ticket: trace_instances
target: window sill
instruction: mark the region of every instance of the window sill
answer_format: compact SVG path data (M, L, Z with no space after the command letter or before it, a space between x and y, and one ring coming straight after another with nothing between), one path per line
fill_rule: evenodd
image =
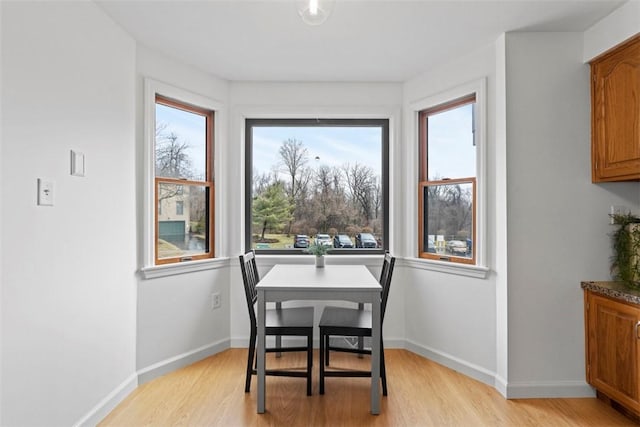
M417 258L404 258L401 263L408 267L419 269L457 275L482 279L486 279L490 273L490 269L488 267L440 261Z
M140 271L143 279L152 279L200 271L228 267L229 263L229 258L215 258L213 259L190 261L154 266L150 266L141 268Z

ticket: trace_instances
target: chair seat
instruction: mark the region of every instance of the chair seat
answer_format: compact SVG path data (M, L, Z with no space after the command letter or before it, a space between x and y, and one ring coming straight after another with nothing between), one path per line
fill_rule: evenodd
M354 308L349 308L328 306L324 308L319 324L320 328L329 328L334 327L342 329L361 329L370 336L371 332L372 322L371 312Z
M266 310L265 317L265 326L267 329L278 328L312 328L314 320L314 307L296 307L294 308L270 309Z

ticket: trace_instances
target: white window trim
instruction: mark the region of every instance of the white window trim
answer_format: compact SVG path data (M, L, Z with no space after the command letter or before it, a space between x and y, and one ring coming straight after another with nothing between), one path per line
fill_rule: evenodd
M154 162L156 93L189 104L214 111L214 132L213 139L214 165L215 204L215 211L211 213L215 219L215 234L214 249L216 254L220 254L219 231L219 194L217 187L221 175L219 153L222 117L219 113L224 105L220 102L194 93L153 79L145 78L144 83L144 123L143 182L143 265L140 271L145 279L198 271L209 268L215 268L221 263L228 263L225 259L213 259L190 261L164 265L155 265L154 243L155 239L155 227L154 220L156 207L154 200L155 187L154 182L155 164Z
M407 140L416 154L412 166L413 170L411 183L413 204L416 208L411 214L412 232L407 235L413 237L412 252L416 257L411 264L418 265L424 269L468 276L486 278L490 269L486 266L487 234L487 195L486 188L487 184L486 171L486 134L487 130L486 113L487 109L486 84L486 78L481 78L424 98L409 104L411 133ZM476 265L471 265L419 258L417 240L418 226L417 222L418 194L417 188L419 159L418 155L419 115L420 111L437 106L473 93L476 93L475 110L475 137L477 146L476 173Z

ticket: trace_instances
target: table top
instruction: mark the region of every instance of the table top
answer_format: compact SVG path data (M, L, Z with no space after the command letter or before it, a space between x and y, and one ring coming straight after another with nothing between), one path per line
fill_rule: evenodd
M313 265L287 264L277 264L258 282L257 289L280 290L298 290L303 289L332 291L330 290L351 291L381 291L381 286L378 281L364 265L327 265L323 268L318 268Z

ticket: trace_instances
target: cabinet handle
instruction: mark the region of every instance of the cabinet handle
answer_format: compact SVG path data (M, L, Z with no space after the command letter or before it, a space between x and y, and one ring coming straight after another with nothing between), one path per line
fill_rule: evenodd
M638 321L635 326L636 338L640 339L640 333L639 335L640 329L640 321Z

